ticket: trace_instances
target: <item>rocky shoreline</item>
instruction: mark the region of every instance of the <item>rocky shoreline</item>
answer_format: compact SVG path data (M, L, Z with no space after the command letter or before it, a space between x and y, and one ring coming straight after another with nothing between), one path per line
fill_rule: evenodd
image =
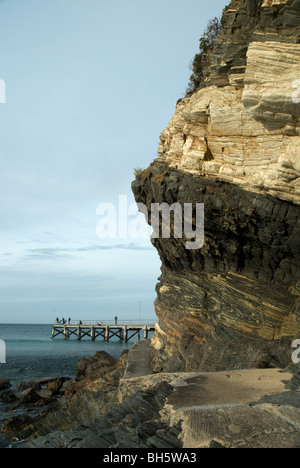
M300 392L287 389L293 374L277 369L256 369L207 373L187 372L154 374L150 366L151 354L151 341L145 340L134 345L129 352L124 352L118 361L104 352L99 352L92 358L80 360L77 366L77 378L69 380L62 378L28 382L22 385L21 392L12 403L16 408L24 407L24 413L8 419L2 427L2 434L6 437L7 447L18 448L136 448L160 449L165 448L217 448L300 447ZM8 388L2 388L0 395L1 400L14 398Z
M145 447L151 443L166 446L166 440L170 441L172 447L182 447L177 437L180 431L178 427L170 428L161 421L159 414L165 399L171 393L171 388L164 380L148 390L138 389L126 397L124 401L120 403L120 381L124 376L128 363L128 351L124 351L121 357L117 360L105 352L100 350L93 358L82 358L77 365L75 379L59 378L36 380L22 383L20 387L21 394L15 395L9 388L9 381L3 382L3 387L0 391L0 400L13 405L7 407L10 412L23 407L24 413L8 418L0 430L7 441L7 448L55 448L59 447L72 448L78 447L82 448ZM160 442L161 437L165 442Z
M107 353L103 351L97 353L94 357L81 359L78 363L76 369L76 378L72 379L65 377L44 378L23 382L18 387L19 393L13 392L10 388L10 382L7 380L0 380L0 401L6 405L6 411L10 416L5 422L1 429L2 435L6 438L9 445L32 436L43 434L52 429L52 425L56 425L60 419L60 411L64 412L75 395L78 397L83 388L88 389L89 385L96 381L100 384L101 377L105 376L102 387L103 393L109 394L107 401L111 400L114 394L113 387L117 382L122 373L124 365L124 359L127 352L118 361ZM61 416L64 424L70 424L65 416ZM52 424L51 420L53 415L55 415L56 422ZM104 397L101 402L104 409L106 401Z

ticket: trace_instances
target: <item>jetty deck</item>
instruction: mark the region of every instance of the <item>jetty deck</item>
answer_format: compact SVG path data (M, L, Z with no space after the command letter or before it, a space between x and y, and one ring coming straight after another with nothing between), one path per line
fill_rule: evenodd
M68 339L73 335L77 336L77 340L81 340L82 338L87 337L92 341L96 340L98 338L102 338L108 342L111 338L116 337L121 341L127 342L136 336L141 340L141 334L143 339L148 339L149 333L155 331L155 322L148 321L141 323L134 323L133 321L129 321L118 324L114 322L91 322L71 321L73 322L62 324L54 324L52 327L51 339L62 335L64 339Z

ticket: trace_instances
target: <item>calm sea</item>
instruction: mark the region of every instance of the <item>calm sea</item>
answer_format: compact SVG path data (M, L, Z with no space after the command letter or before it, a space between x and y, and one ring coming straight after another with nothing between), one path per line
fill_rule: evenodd
M80 358L94 356L97 351L103 350L116 358L120 357L123 351L130 348L136 339L134 338L128 343L121 342L116 338L107 343L103 339L99 337L93 342L87 337L78 342L75 335L68 340L58 337L51 339L52 325L18 325L0 324L0 339L4 340L6 344L6 364L0 364L0 379L9 379L12 385L12 390L16 391L19 384L24 381L37 379L38 378L62 376L71 378L75 377L77 363ZM3 421L8 415L4 413L6 406L0 403L0 428Z

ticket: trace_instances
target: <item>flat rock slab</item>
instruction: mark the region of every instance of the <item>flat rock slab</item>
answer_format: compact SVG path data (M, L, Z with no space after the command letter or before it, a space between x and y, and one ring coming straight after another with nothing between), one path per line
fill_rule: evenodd
M170 383L174 389L173 393L167 398L166 407L170 415L171 425L181 420L183 429L182 440L185 448L209 448L213 447L236 448L300 448L300 392L286 391L286 382L291 379L291 374L283 372L279 369L255 369L225 372L193 374L182 376Z
M170 383L174 387L174 391L168 399L168 404L176 410L183 408L199 406L204 407L209 407L227 405L239 405L254 402L259 400L267 395L271 395L286 391L285 382L290 380L292 375L279 369L253 369L249 370L241 370L224 372L206 373L199 373L189 374Z
M143 340L134 344L131 348L128 355L128 361L125 373L123 379L128 379L141 377L146 376L153 374L153 371L150 365L151 357L151 340Z

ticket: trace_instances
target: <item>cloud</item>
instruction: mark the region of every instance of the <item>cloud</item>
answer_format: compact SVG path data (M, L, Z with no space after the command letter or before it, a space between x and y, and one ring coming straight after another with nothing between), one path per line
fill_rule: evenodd
M36 258L45 259L72 258L72 254L80 253L85 252L83 253L102 251L124 250L131 251L153 251L153 247L150 245L145 245L134 243L126 243L128 244L93 245L71 248L52 247L36 248L31 248L26 250L25 258L28 259L38 259Z
M118 249L127 250L136 250L140 251L141 250L146 251L150 250L151 252L154 248L150 245L144 245L133 243L129 243L127 244L107 245L108 246L100 245L94 245L87 247L82 247L75 250L79 252L83 251L85 252L89 251L108 250L120 250Z
M68 252L63 249L57 248L43 248L39 249L33 248L35 249L29 249L26 251L25 258L28 259L51 259L72 257Z

